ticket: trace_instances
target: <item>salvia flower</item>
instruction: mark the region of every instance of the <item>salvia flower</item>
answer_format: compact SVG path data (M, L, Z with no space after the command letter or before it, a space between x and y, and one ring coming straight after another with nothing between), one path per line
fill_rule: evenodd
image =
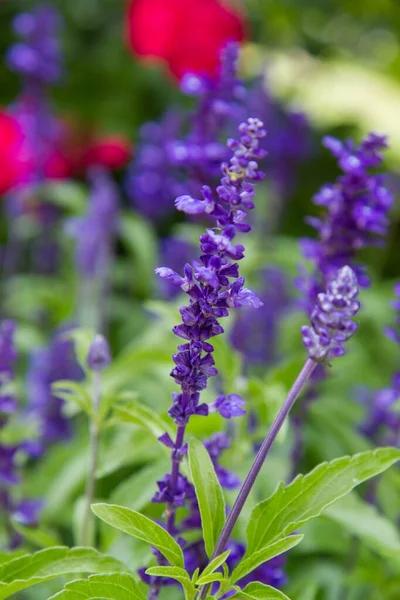
M373 393L369 390L365 390L359 397L363 404L367 406L367 412L365 422L361 425L361 431L376 443L399 444L400 422L400 414L397 409L397 404L400 397L400 370L394 373L390 385ZM392 303L392 307L396 312L394 325L385 329L386 336L400 346L400 283L397 283L394 288L396 298Z
M304 344L310 357L317 362L326 363L332 358L341 356L345 353L344 344L356 331L358 326L352 319L358 312L360 305L356 298L359 292L357 278L350 267L346 266L338 271L335 277L328 280L326 292L318 294L316 304L310 318L311 326L303 326L301 330Z
M314 240L307 238L302 241L302 248L304 256L313 262L315 273L312 278L303 277L299 284L308 297L309 305L316 301L313 297L317 289L323 289L325 280L346 264L351 266L356 274L360 286L368 286L369 282L364 266L355 261L358 251L366 247L381 246L387 233L389 224L388 214L393 202L393 196L385 186L382 176L373 172L382 164L382 152L387 146L386 137L370 133L357 148L351 140L344 143L332 137L324 137L324 144L336 158L343 173L334 184L325 185L314 197L314 203L327 209L325 218L309 217L308 222L318 232L318 239Z
M76 241L76 265L81 274L85 277L92 278L97 276L107 269L112 242L118 226L118 208L119 200L116 186L107 171L101 168L94 168L90 173L91 189L87 213L82 218L71 219L67 225L67 231Z
M244 286L244 278L239 277L238 260L244 257L244 247L233 240L238 232L247 232L251 228L245 221L247 214L254 206L254 182L263 178L256 162L266 154L259 146L261 140L266 134L263 124L259 119L250 118L239 126L240 140L229 139L227 144L232 154L230 160L221 164L222 180L214 193L208 185L203 187L202 199L184 195L176 199L177 209L192 213L192 206L196 206L196 213L204 212L214 219L216 225L200 237L200 248L202 253L199 260L185 264L183 277L169 267L158 267L155 272L162 278L169 280L184 291L189 297L189 304L180 308L182 322L173 329L176 336L184 340L173 357L175 365L170 374L181 390L172 394L173 403L168 413L178 426L175 442L165 433L159 440L171 450L172 470L158 484L158 490L152 501L166 503L167 529L172 536L180 535L186 528L199 527L199 511L192 484L180 472L180 462L187 450L184 438L186 426L192 415L207 415L210 408L206 403L200 403L200 392L207 387L208 379L218 373L213 356L214 348L209 340L224 331L219 319L228 316L230 309L245 306L259 307L262 303L255 294ZM243 414L243 399L234 394L220 396L211 408L222 412L228 418ZM209 451L214 464L227 443L226 437L219 437L208 441ZM181 525L182 530L177 528L175 521L176 508L187 504L190 511L189 517ZM218 472L222 482L233 488L238 483L234 476L221 468Z
M29 369L27 377L28 397L28 413L38 424L40 445L43 450L51 444L69 438L71 434L71 424L62 412L63 401L54 395L52 389L52 383L59 380L80 380L84 374L74 358L72 342L63 336L63 332L59 331L54 337L49 346L35 349L31 355Z
M196 107L185 114L169 111L165 114L160 123L147 123L141 128L140 135L142 140L137 149L136 155L129 168L126 181L127 192L136 208L153 220L159 220L173 211L173 199L185 193L193 195L199 194L203 183L214 184L220 175L220 163L229 159L229 150L222 141L234 131L247 113L245 109L246 89L236 73L239 49L238 44L231 42L221 50L219 71L217 79L211 79L192 72L186 74L181 83L181 89L185 94L196 97Z
M17 410L17 401L7 388L13 377L14 373L14 366L17 356L14 341L15 323L9 320L5 320L0 325L0 427L5 424L7 420L7 416L13 413Z
M22 540L21 536L13 530L11 523L13 519L21 523L32 526L37 524L38 512L42 505L41 500L18 498L14 488L21 482L20 456L33 457L37 456L37 444L35 440L26 440L10 444L0 443L0 509L9 525L8 530L10 535L9 540L9 546L13 548L19 545ZM5 320L0 325L0 426L5 427L7 423L7 417L17 412L17 403L15 398L8 392L7 387L14 375L14 367L17 357L14 341L15 322Z
M244 279L239 277L238 265L232 260L240 260L245 255L243 246L233 242L236 233L249 231L251 226L244 222L247 212L255 206L252 200L254 193L253 182L261 179L262 175L258 170L257 160L265 155L259 147L259 140L265 136L263 125L258 119L250 119L239 127L241 135L240 140L228 140L228 146L234 154L228 163L223 163L221 183L215 196L209 187L203 187L203 200L185 196L177 197L176 206L181 210L191 212L194 204L199 212L207 212L216 222L217 227L200 236L200 247L203 253L199 262L185 265L183 278L171 269L163 267L156 269L156 273L182 288L190 296L190 304L181 308L182 323L174 328L174 334L187 342L178 348L179 352L172 357L176 366L170 374L181 387L181 393L176 393L170 414L177 423L186 424L189 417L200 410L203 414L207 411L199 403L199 391L206 387L208 378L217 374L212 355L214 349L208 340L224 331L218 320L228 315L231 307L238 308L245 305L260 306L261 302L251 291L244 287Z
M283 272L276 268L268 267L261 272L263 286L258 294L264 305L256 312L246 307L237 315L234 326L230 334L230 340L235 349L242 353L246 368L269 365L278 359L278 348L277 348L279 324L280 319L290 306L288 283Z
M58 13L49 5L40 5L33 12L19 14L15 19L13 24L15 33L21 38L21 42L14 44L10 49L7 56L7 60L9 67L34 83L54 83L58 81L62 73L62 58L58 39L61 25Z

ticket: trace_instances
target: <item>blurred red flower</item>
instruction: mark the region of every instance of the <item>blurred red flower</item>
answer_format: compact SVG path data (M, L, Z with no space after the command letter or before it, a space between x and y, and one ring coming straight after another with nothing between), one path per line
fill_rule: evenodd
M127 139L120 135L109 134L94 139L83 149L80 161L80 166L84 168L93 165L100 165L111 170L118 169L124 166L130 158L132 153L130 144Z
M17 181L25 175L27 168L26 160L22 160L22 149L24 138L21 128L17 120L5 113L0 111L0 195L5 193L14 186Z
M193 72L203 75L215 76L218 69L220 51L229 40L241 41L245 38L246 24L245 17L226 0L131 0L127 15L126 28L128 43L134 53L144 57L162 59L166 62L172 74L179 79L187 72Z
M42 167L42 176L46 179L62 179L83 174L87 168L93 165L98 165L112 170L122 168L132 155L131 145L127 139L120 135L111 134L102 136L91 135L83 138L65 123L57 120L56 134L49 139ZM0 110L0 197L17 186L30 183L35 176L38 167L37 160L37 149L32 147L32 141L24 127L26 120L21 119L17 112L14 116Z

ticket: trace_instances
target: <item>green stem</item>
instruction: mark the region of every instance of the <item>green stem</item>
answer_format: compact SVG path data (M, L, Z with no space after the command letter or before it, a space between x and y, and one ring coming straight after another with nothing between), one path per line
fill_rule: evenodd
M100 403L100 371L93 371L93 408L91 421L89 426L90 440L90 459L85 498L85 506L80 531L79 540L79 544L83 546L94 546L94 519L91 507L95 497L96 475L98 454L99 438L99 426L98 419Z

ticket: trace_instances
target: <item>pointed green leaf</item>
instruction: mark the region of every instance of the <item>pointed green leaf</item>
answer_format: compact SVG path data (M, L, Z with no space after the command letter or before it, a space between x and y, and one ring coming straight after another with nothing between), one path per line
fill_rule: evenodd
M146 600L146 597L135 580L127 574L113 573L114 574L96 575L91 576L87 579L80 579L66 584L63 590L48 599L51 600Z
M365 544L375 552L388 559L393 559L396 564L400 566L400 535L397 529L385 516L378 512L376 507L364 501L354 493L329 507L324 514L328 518L343 526L345 530L362 539Z
M56 547L43 550L31 555L25 555L0 564L0 600L7 598L19 591L38 583L53 579L61 575L66 575L76 573L94 573L103 571L127 571L126 566L115 559L103 555L93 549L87 548L76 548Z
M229 581L235 583L241 579L246 575L250 573L260 565L297 545L302 539L303 539L303 535L291 535L255 552L242 560L234 570Z
M80 409L88 415L91 415L92 411L92 400L84 385L76 381L64 380L58 380L51 385L54 396L68 402L72 402Z
M224 582L224 577L222 573L218 572L213 572L215 573L210 573L207 575L202 575L198 580L196 585L200 586L208 584L216 581L220 582Z
M299 475L288 487L281 483L275 493L269 498L255 507L251 515L247 531L248 546L246 555L250 555L260 549L289 534L311 519L319 515L331 504L348 493L359 484L384 471L400 459L400 450L392 448L383 448L375 450L364 452L351 457L346 456L318 466L306 476Z
M238 593L231 597L237 600L291 600L284 593L270 586L258 582L254 582L247 585L243 590L239 590Z
M137 402L131 402L128 407L118 406L114 408L112 420L125 423L132 423L141 427L153 434L157 438L167 431L169 433L173 436L173 431L170 424L161 418L157 413L146 406Z
M189 463L200 511L205 545L207 554L210 558L213 551L218 537L225 520L225 504L222 489L215 473L214 467L208 452L204 446L199 440L194 439L189 442Z
M224 563L227 559L230 553L230 550L228 550L218 556L209 563L204 570L201 575L201 577L206 576L212 573Z
M184 568L184 564L183 553L181 548L170 534L162 527L147 517L137 512L127 508L116 505L99 503L92 505L93 512L101 519L110 525L132 536L143 540L155 547L167 558L172 565Z
M168 577L173 579L179 582L182 586L184 590L186 600L191 600L194 596L195 592L195 588L187 572L182 568L177 567L159 566L154 566L156 567L151 567L146 570L146 574L151 576Z

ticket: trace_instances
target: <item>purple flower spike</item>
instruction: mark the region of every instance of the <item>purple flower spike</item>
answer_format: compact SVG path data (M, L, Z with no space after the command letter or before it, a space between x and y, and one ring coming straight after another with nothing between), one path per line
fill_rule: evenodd
M215 227L207 229L206 233L200 236L200 259L185 264L183 277L170 267L158 267L155 272L163 279L170 280L173 284L180 287L189 296L189 303L180 308L182 322L173 328L174 334L183 340L173 358L175 365L170 374L181 390L172 394L173 403L168 413L178 426L175 441L165 434L160 437L160 442L171 449L172 470L158 484L158 490L153 498L153 502L166 503L167 530L172 536L178 533L175 523L176 508L180 506L189 505L190 515L183 523L184 527L199 527L199 511L193 487L180 472L180 462L186 450L185 431L189 420L193 415L206 416L210 410L216 410L227 419L245 414L243 407L245 401L236 394L219 396L212 407L200 402L200 392L207 387L208 379L218 374L213 357L214 347L207 341L225 331L218 320L229 315L230 308L238 308L242 306L259 307L262 303L253 292L244 287L245 281L239 274L238 261L244 257L244 246L232 242L238 233L247 233L251 227L244 222L248 211L254 208L254 183L262 178L262 174L258 169L258 160L266 154L260 147L260 141L266 134L263 124L259 119L250 118L239 126L240 140L229 140L227 145L232 154L230 160L221 164L222 175L220 184L214 193L207 185L202 188L203 200L198 200L188 195L180 195L176 201L176 207L191 214L206 213L215 220ZM221 483L224 487L233 488L239 484L238 478L215 462L224 448L228 447L226 438L222 436L209 441L208 448Z
M326 293L320 293L317 297L317 303L311 315L311 326L303 326L301 329L304 345L308 351L309 357L317 362L326 363L332 358L341 356L345 353L344 344L357 330L357 324L351 320L359 310L360 304L356 299L359 292L356 276L349 266L345 266L338 271L335 277L328 282Z
M313 263L314 271L312 275L301 274L296 286L303 294L302 305L309 314L315 302L317 293L325 288L326 281L333 277L337 270L347 264L354 270L359 285L366 288L370 285L365 266L357 261L357 255L360 250L367 247L383 247L389 224L388 214L393 203L393 197L390 191L386 188L383 176L373 171L382 165L382 152L387 146L386 137L371 133L357 146L350 140L343 143L331 137L324 138L323 143L338 160L339 167L343 172L334 183L325 185L313 198L314 205L325 207L326 211L323 217L307 217L307 223L317 231L318 239L305 238L301 242L302 254Z
M231 394L227 396L225 395L220 395L215 401L212 406L212 412L219 412L222 417L229 419L233 417L237 417L242 416L246 414L245 408L242 408L246 403L244 399L240 396L236 394Z

